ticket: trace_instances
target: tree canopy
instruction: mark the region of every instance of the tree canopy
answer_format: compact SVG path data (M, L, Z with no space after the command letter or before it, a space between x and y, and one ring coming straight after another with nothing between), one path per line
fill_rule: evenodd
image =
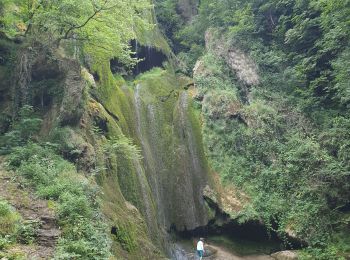
M0 22L2 32L9 37L23 36L48 43L58 44L63 40L70 40L79 45L84 47L85 51L91 55L103 57L117 57L121 59L128 59L128 41L135 37L135 28L150 26L145 18L145 12L151 8L148 0L134 0L130 1L122 0L32 0L25 1L21 0L4 0L0 7L2 14Z

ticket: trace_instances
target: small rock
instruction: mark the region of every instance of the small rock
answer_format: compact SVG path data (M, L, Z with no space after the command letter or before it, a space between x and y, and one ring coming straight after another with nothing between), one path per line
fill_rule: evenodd
M298 258L297 252L288 250L284 250L286 251L282 251L271 254L271 255L274 259L281 260L297 260Z
M203 190L203 196L210 199L212 201L216 204L218 204L217 196L218 198L218 196L216 192L208 185L207 184Z

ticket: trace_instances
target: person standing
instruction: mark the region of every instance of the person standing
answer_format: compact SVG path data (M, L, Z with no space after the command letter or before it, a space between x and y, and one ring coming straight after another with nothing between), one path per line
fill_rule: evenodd
M197 244L197 253L199 257L200 260L202 260L204 253L204 241L203 243L204 239L202 238L201 237Z

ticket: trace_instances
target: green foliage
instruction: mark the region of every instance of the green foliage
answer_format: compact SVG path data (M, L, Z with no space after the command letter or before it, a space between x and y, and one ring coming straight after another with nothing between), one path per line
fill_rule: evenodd
M89 218L91 217L92 211L87 197L70 193L64 192L64 193L60 195L59 202L58 213L60 218L65 219L67 220L65 221L73 221L82 216Z
M106 144L105 149L106 154L116 154L127 160L138 160L142 159L141 151L139 147L134 144L132 140L128 138L123 135L120 136L120 137L112 139Z
M77 173L74 166L55 153L51 146L46 146L33 143L28 143L27 145L15 148L12 153L8 156L8 166L18 174L22 175L41 197L54 200L57 204L56 208L58 212L59 224L63 231L62 237L59 239L57 251L56 255L58 259L68 259L72 257L76 259L107 259L109 255L109 239L99 211L99 205L97 201L97 188L92 184L83 176ZM30 238L35 231L35 227L31 226L27 226L21 228L20 233L26 241L30 242Z
M155 6L157 19L162 30L165 35L168 39L173 39L175 35L180 29L183 24L183 22L180 15L176 12L176 2L171 0L157 0L153 2L155 2ZM177 52L177 47L173 42L173 50Z
M201 39L193 36L194 42L188 41L184 34L181 38L191 46L195 44L203 44L204 32L213 27L220 32L222 39L227 39L223 46L241 49L251 56L259 67L261 85L250 88L252 99L249 104L244 104L244 87L228 69L227 63L209 50L202 58L202 71L195 79L200 95L205 97L200 103L202 108L204 141L213 168L220 173L224 182L233 183L247 193L252 198L239 217L242 222L251 219L262 219L267 226L274 227L268 223L277 223L278 227L276 231L282 235L286 230L290 230L299 237L303 238L310 246L305 255L309 254L309 259L342 259L344 253L350 250L342 246L347 240L343 237L337 238L339 233L348 231L349 220L346 216L350 200L348 144L349 134L348 92L349 23L350 1L296 1L292 0L244 1L235 0L216 3L209 1L201 1L198 16L184 30L190 31L204 25L200 31Z
M130 252L137 248L137 246L136 242L133 237L134 237L134 234L132 234L132 228L131 226L127 227L121 226L120 225L116 227L116 233L114 238L120 243L124 250Z
M7 132L0 138L1 152L5 153L11 150L11 147L15 147L24 144L29 141L34 140L36 135L40 129L42 121L40 118L35 115L33 107L26 105L20 109L18 118L13 124L11 131Z
M28 221L22 221L18 229L17 234L17 241L23 244L30 244L34 242L37 235L37 232L40 226L40 222L31 220L26 220Z
M5 0L1 7L3 14L0 21L2 25L0 28L2 32L11 37L23 35L30 39L37 40L48 43L58 43L64 40L68 40L73 45L81 47L92 56L97 59L116 57L124 61L130 61L128 41L136 37L134 28L145 28L149 27L143 15L145 10L150 9L151 6L147 0L135 1L115 0L79 1L71 0L53 1L38 1L34 0L26 1L17 0L13 1Z
M27 221L23 221L18 213L4 200L0 200L0 250L6 249L6 247L10 247L13 243L19 242L23 244L30 244L34 242L37 235L37 231L40 225L39 221L33 221L29 220Z
M66 225L63 231L65 236L59 240L55 258L60 259L69 259L73 258L78 259L108 259L109 255L108 249L110 246L110 242L108 238L105 233L107 227L100 221L94 224L91 223L91 220L83 217L75 218L75 221Z
M14 234L17 230L20 217L15 211L7 202L8 201L0 200L0 235L5 241L6 237L3 236Z
M1 250L5 249L16 241L16 237L20 228L21 225L20 220L21 220L20 216L11 205L9 205L7 201L0 198L0 258L2 252Z
M303 260L319 259L324 260L332 259L337 260L344 260L348 258L348 256L346 252L350 252L350 239L347 233L342 231L341 231L334 237L333 241L328 244L323 248L317 248L309 247L303 250L300 254L300 258ZM344 252L346 253L341 253Z
M8 246L13 242L9 237L10 236L4 236L0 235L0 249L1 250L5 249ZM1 253L3 252L0 251L0 257L1 255Z
M50 130L49 141L55 144L56 148L64 157L64 158L68 158L70 161L74 161L82 155L83 151L82 144L85 143L81 136L76 134L72 128L68 127L56 127L51 130L51 132Z

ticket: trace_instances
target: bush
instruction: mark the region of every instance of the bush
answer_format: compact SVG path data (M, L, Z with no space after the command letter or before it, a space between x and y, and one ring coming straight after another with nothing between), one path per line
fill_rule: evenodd
M2 250L6 248L6 247L12 243L12 241L9 236L4 236L0 235L0 250ZM1 251L0 253L0 258L1 256Z
M42 121L40 118L35 115L33 107L26 105L21 108L19 114L19 118L13 122L13 126L11 130L0 137L0 141L1 153L6 153L10 152L13 147L21 146L29 141L35 140L35 136L40 129Z
M59 198L58 212L60 219L64 219L66 221L74 223L74 222L77 218L82 217L90 218L92 213L91 205L90 204L87 197L83 195L80 196L78 195L67 192L62 193Z
M17 231L17 241L23 244L30 244L34 242L37 236L37 233L41 223L35 220L28 220L22 222Z
M40 197L47 199L58 200L62 194L66 192L72 194L74 194L80 196L88 193L89 187L88 188L88 183L78 179L73 175L72 177L72 173L66 172L61 174L57 178L53 179L48 185L44 185L39 187L37 192Z
M0 236L4 236L11 235L15 234L18 228L18 226L20 218L19 214L15 212L15 211L6 201L2 200L0 200Z
M56 205L60 226L63 232L58 244L56 255L56 259L107 259L109 256L110 243L106 228L101 218L96 197L97 188L92 184L82 175L78 174L73 164L68 162L58 155L51 146L29 143L22 147L15 148L12 153L8 156L8 164L10 168L23 177L36 189L38 195L44 198L54 200ZM35 225L23 225L18 233L26 243L31 243L31 238L35 236Z

